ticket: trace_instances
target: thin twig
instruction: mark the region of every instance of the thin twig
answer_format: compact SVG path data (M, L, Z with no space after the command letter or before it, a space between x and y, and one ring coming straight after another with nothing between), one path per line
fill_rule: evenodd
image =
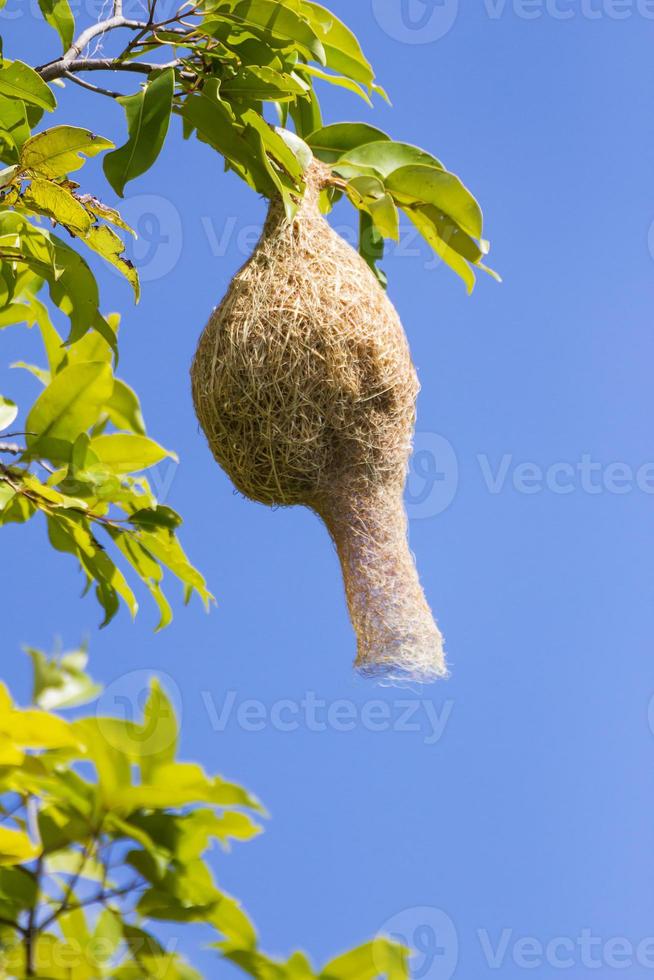
M35 970L35 942L38 930L36 926L36 918L39 901L39 897L41 885L41 879L43 868L43 855L38 858L35 872L36 892L33 905L30 909L27 926L24 932L25 940L26 970L26 974L28 977L36 975ZM30 804L32 801L28 800L28 815Z
M90 83L78 77L68 70L64 76L67 79L79 86L89 91L114 99L122 98L124 94L108 90Z
M130 884L121 888L113 889L106 891L101 891L91 897L69 905L64 911L73 911L97 904L103 904L113 898L123 897L137 890L147 887L146 883L136 880ZM40 930L43 931L49 927L62 913L61 909L57 909L41 923Z
M75 889L81 878L85 867L92 855L102 828L99 828L85 845L80 856L80 862L76 871L66 886L62 900L58 908L55 910L54 917L57 918L63 914L71 908L71 899L74 895Z

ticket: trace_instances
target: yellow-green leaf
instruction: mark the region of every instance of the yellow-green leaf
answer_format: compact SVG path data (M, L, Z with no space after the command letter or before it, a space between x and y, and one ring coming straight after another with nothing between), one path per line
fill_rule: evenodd
M85 164L85 158L94 156L115 146L111 141L97 135L89 130L73 126L63 125L51 128L35 135L25 142L21 150L20 161L22 167L49 178L59 178L79 169Z
M46 216L63 225L75 233L84 236L88 233L91 227L91 218L86 210L75 197L71 190L64 186L47 179L38 177L33 179L24 192L23 198L28 207Z
M116 473L131 473L149 468L167 457L176 459L174 454L166 450L154 441L144 436L133 434L109 434L94 438L91 442L91 448L102 464Z
M38 856L41 849L31 841L27 834L0 826L0 865L18 865L32 860Z
M69 457L70 447L77 437L95 423L105 403L111 396L113 385L111 366L104 362L84 362L70 366L59 372L33 405L26 421L27 445L30 452L41 453L54 460L65 460Z

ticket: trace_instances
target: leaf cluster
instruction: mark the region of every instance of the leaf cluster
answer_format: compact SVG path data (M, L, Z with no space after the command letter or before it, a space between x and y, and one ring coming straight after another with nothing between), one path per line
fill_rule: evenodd
M81 649L50 657L34 649L28 651L34 667L33 705L25 710L14 703L6 688L0 684L0 969L13 978L39 977L43 980L144 980L196 980L200 975L156 931L161 924L201 923L207 928L207 943L250 976L270 980L370 980L382 976L392 980L406 979L406 951L382 938L335 959L318 972L302 952L283 962L269 957L260 949L256 930L243 908L217 882L210 858L216 844L224 853L236 842L252 841L260 832L265 812L257 799L239 785L178 759L179 727L173 705L158 682L152 681L141 717L120 719L97 712L68 720L61 711L94 699L100 691L86 672L87 652Z

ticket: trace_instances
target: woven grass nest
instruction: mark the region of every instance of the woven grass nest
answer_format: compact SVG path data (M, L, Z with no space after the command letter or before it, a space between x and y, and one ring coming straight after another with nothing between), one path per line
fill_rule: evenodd
M402 325L391 302L360 255L331 228L319 210L319 193L333 179L329 168L314 159L306 173L306 194L293 220L287 218L281 201L272 201L261 237L252 255L235 277L203 332L191 370L195 410L216 459L245 497L270 505L303 505L313 509L327 526L340 557L350 615L359 642L355 667L362 673L392 679L430 681L446 674L442 638L424 595L409 546L403 496L412 441L418 383Z

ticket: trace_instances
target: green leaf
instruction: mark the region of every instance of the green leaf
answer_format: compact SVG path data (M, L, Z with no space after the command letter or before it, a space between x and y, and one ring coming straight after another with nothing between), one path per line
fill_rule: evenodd
M139 435L145 435L145 425L138 397L132 388L120 379L115 379L113 393L105 407L111 421L118 429L127 430Z
M218 79L210 79L205 84L201 93L188 97L181 111L182 118L197 130L199 138L215 148L252 187L269 198L276 194L276 185L269 172L261 140L255 143L244 135L244 129L237 124L233 113L220 98Z
M307 74L312 77L316 77L332 85L346 89L360 96L368 105L372 105L371 101L366 91L356 81L341 75L336 75L322 70L312 65L303 65L297 69L303 75Z
M83 237L91 230L91 219L85 208L79 202L68 188L51 180L40 178L34 178L24 191L23 199L30 209L42 214L63 225L71 231Z
M39 0L39 6L44 17L48 24L56 30L61 39L64 51L68 50L72 43L75 24L73 14L70 7L69 0Z
M424 205L416 208L406 208L407 213L411 216L419 215L431 224L433 230L447 247L457 253L467 261L478 266L484 254L478 243L468 235L449 217L433 205Z
M279 72L267 66L246 66L233 77L224 79L221 86L221 93L231 98L243 98L261 101L289 101L297 96L302 96L306 94L307 86L291 75Z
M105 157L103 164L107 179L118 195L123 198L126 183L149 170L159 155L169 127L175 78L174 69L167 69L148 82L142 90L134 95L119 99L126 113L129 137L126 144Z
M111 366L103 362L87 362L69 366L56 375L34 404L26 420L27 444L30 453L36 455L43 454L49 459L67 461L76 438L95 423L105 403L111 395L113 384Z
M142 532L141 542L145 548L178 578L185 584L187 600L194 590L199 594L207 609L214 600L201 573L190 564L177 538L164 528L160 528L155 532Z
M17 869L3 866L0 870L0 898L8 901L22 909L28 909L33 906L37 896L37 885L35 876L26 869Z
M19 99L31 105L50 111L54 110L56 106L56 100L52 91L33 68L19 60L11 62L4 60L0 69L0 93L12 99Z
M55 549L72 554L77 557L89 580L96 582L96 596L105 613L101 627L107 626L118 612L121 597L127 606L132 616L136 614L138 605L132 591L121 572L97 541L92 533L87 519L70 511L57 510L48 519L48 530L50 542Z
M322 128L323 122L319 99L313 85L306 95L290 105L289 111L299 137L306 138L310 134Z
M163 579L163 570L147 549L142 546L136 535L129 532L110 528L109 533L117 547L148 589L160 612L160 619L156 628L157 632L169 625L173 618L172 609L161 587L161 583ZM129 519L133 521L133 514Z
M331 125L315 131L305 138L315 155L324 162L331 163L339 159L354 149L367 143L391 140L385 133L365 123L355 123L345 122Z
M111 434L99 436L91 440L91 448L101 464L117 474L137 472L149 468L167 457L176 459L176 455L168 451L152 440L145 436L130 434Z
M6 429L15 419L18 413L18 408L14 402L0 395L0 431Z
M386 139L382 141L375 141L363 144L350 150L345 154L342 162L366 169L372 169L385 178L398 169L407 166L429 166L440 170L444 170L442 163L430 154L416 146ZM340 166L336 168L340 173Z
M71 328L67 343L73 343L79 340L92 328L101 334L114 351L116 346L115 332L110 325L101 315L98 308L99 300L99 292L97 283L91 270L81 255L55 235L49 235L49 241L54 250L57 272L55 276L49 275L48 282L51 299L70 318Z
M469 294L474 290L476 279L474 271L465 259L447 245L445 241L441 238L436 227L431 219L419 208L407 208L406 212L411 220L436 252L443 260L463 281Z
M33 702L44 710L49 711L75 707L95 700L101 692L102 688L94 683L85 670L88 658L85 648L62 655L58 657L48 658L42 651L28 647L26 651L33 661Z
M159 767L174 762L176 754L179 735L179 727L173 705L156 678L151 683L148 699L144 708L143 728L146 733L151 733L154 739L150 743L148 752L143 754L141 760L141 775L144 782L148 782Z
M474 197L456 176L446 171L427 166L412 165L401 167L388 175L386 179L386 186L400 206L429 204L438 208L452 219L469 235L480 240L482 236L482 212Z
M321 980L377 980L381 977L391 980L409 980L408 951L397 944L385 939L379 938L337 957L328 963L320 974Z
M302 138L295 133L282 127L277 127L275 131L287 145L290 149L298 162L302 175L310 165L313 158L310 148Z
M0 95L0 138L12 152L11 159L13 163L17 161L20 148L31 135L31 131L27 119L25 104L20 100Z
M153 508L144 508L130 514L130 522L134 525L143 528L151 529L156 528L166 528L170 530L175 530L181 525L182 521L181 517L173 510L169 507L163 505L159 505Z
M111 794L110 805L117 808L125 808L131 811L145 807L149 809L162 809L183 807L191 804L204 803L219 806L238 806L261 810L261 804L242 787L225 781L217 776L209 778L200 766L192 763L175 763L160 766L155 770L150 783L134 786L116 784ZM142 757L142 737L131 739L133 756L138 760Z
M250 29L262 37L271 45L283 47L290 46L304 55L307 59L315 59L321 64L326 65L326 54L322 43L310 24L287 6L274 0L223 0L215 5L221 9L211 11L211 17L242 29ZM211 21L204 21L203 30L211 31ZM229 13L223 13L223 9L228 9Z
M350 180L347 186L347 193L357 208L367 211L372 218L375 226L380 235L399 241L399 215L392 197L386 192L380 178L368 176L359 176Z
M371 216L366 211L360 211L359 238L359 251L382 287L386 288L387 278L384 272L379 268L377 263L383 258L384 250L384 239L375 226Z
M330 10L309 0L303 0L302 10L308 17L313 27L324 45L326 66L370 88L374 81L374 73L370 64L364 55L356 37Z
M80 169L84 165L86 157L92 157L114 146L111 141L99 136L88 130L73 126L63 125L44 130L27 140L23 146L20 157L21 167L51 179L60 178Z

